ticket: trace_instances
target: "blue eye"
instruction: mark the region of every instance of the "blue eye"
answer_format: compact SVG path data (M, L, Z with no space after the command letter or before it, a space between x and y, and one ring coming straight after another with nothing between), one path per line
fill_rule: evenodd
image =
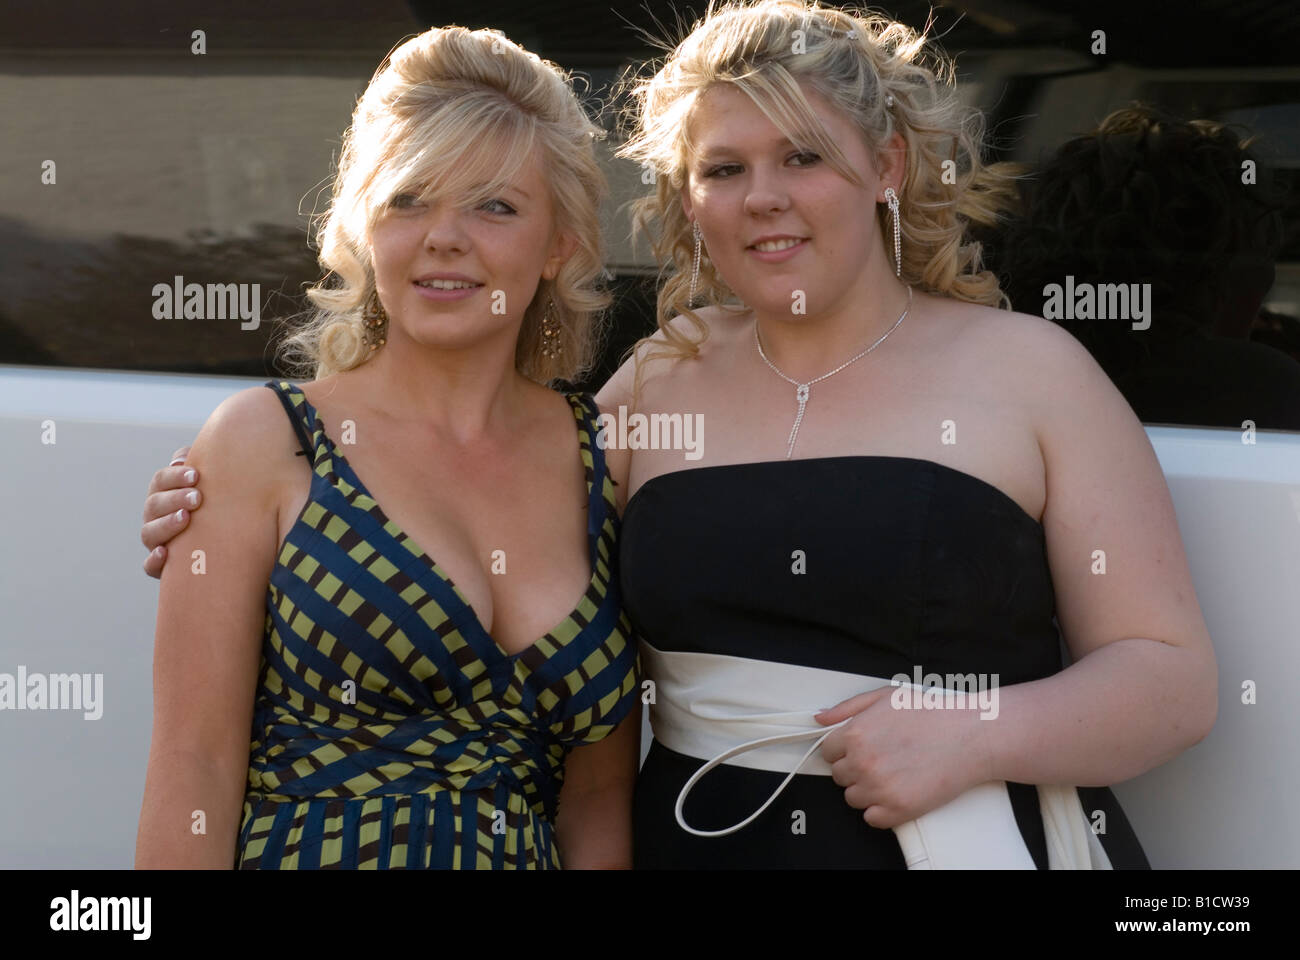
M738 169L738 165L734 164L723 164L712 168L705 172L704 176L711 178L725 178L731 174L724 175L723 171Z
M389 202L389 207L395 209L407 209L416 202L418 201L418 197L409 193L401 193L394 196Z
M499 199L492 199L479 206L488 212L503 215L511 215L517 213L510 205ZM495 207L500 209L490 209Z

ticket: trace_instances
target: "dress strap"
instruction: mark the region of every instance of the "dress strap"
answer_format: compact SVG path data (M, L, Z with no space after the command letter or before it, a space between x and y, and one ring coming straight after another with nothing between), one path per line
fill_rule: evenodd
M579 443L589 486L589 532L594 537L600 536L608 517L617 518L614 495L603 448L597 440L600 425L597 419L598 407L593 394L576 392L566 394L579 426Z
M264 385L276 392L291 422L302 448L298 455L304 455L308 457L310 462L315 462L315 451L304 421L306 413L303 405L296 405L288 393L293 387L286 381L268 381Z
M576 419L582 428L579 437L581 448L590 455L592 462L594 488L600 491L607 473L603 448L596 442L599 426L597 419L598 409L593 394L575 392L566 395L573 410Z

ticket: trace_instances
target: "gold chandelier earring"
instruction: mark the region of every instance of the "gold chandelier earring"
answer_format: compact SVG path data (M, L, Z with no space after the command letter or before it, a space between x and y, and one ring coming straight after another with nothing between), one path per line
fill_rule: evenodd
M552 298L548 298L548 303L542 319L541 330L542 343L541 350L543 356L549 358L555 358L562 354L562 345L560 341L560 325L554 314L554 304Z
M363 307L364 340L372 352L386 343L386 337L389 319L382 305L376 289L371 292Z

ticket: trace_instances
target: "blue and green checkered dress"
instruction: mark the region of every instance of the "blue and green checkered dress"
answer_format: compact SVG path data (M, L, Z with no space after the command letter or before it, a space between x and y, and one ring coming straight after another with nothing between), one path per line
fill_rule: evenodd
M269 582L265 635L254 714L248 780L235 865L239 868L558 868L553 826L565 755L571 747L606 737L637 703L636 645L620 602L614 564L618 523L613 486L596 443L595 404L589 395L570 394L586 473L592 577L586 595L564 622L521 653L509 655L490 637L443 569L387 518L324 431L301 390L286 381L272 381L315 471L307 503L283 544Z

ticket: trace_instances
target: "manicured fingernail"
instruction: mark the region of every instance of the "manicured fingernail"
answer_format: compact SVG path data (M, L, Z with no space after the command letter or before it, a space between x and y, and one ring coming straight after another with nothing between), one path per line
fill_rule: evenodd
M190 484L194 483L196 476L196 472L194 469L190 469L185 472L184 477L186 483Z
M191 507L198 505L198 495L197 491L191 491L187 493L186 498Z
M168 464L171 466L178 465L184 463L184 458L175 458Z
M183 508L178 510L174 516L177 522L184 522L186 512Z

